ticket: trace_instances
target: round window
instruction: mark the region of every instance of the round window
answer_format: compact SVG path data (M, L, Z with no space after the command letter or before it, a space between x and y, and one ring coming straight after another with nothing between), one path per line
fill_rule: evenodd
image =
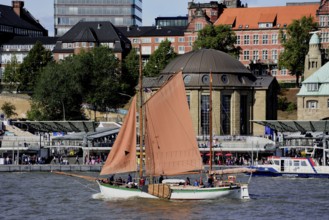
M205 84L209 84L210 80L209 82L209 75L204 75L202 78L202 82Z
M221 79L224 84L227 84L228 83L228 79L227 75L223 75L222 74Z
M184 78L184 83L186 84L190 83L191 79L191 76L190 75L186 75Z

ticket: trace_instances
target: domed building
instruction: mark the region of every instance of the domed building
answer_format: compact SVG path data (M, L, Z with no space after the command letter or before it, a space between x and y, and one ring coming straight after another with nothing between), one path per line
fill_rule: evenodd
M156 90L176 72L182 71L186 89L186 93L195 130L198 136L202 136L209 135L209 119L210 71L212 74L212 105L213 135L264 135L264 126L254 125L250 120L277 120L277 95L279 87L275 78L271 76L262 76L257 77L250 72L243 64L226 53L212 49L203 49L187 53L176 58L167 65L165 69L161 71L159 76L155 78L146 78L144 81L144 87Z

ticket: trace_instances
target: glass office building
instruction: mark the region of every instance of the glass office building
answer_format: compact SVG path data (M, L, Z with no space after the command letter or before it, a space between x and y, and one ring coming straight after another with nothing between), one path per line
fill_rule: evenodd
M116 26L128 26L135 25L142 26L142 0L54 0L54 7L55 29L55 36L61 36L69 30L73 26L81 20L86 21L109 21Z

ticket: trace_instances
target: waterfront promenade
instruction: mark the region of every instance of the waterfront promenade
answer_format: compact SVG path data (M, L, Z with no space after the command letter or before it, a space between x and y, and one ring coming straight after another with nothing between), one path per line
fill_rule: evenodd
M32 165L0 165L0 172L41 172L62 171L71 171L98 172L101 170L102 164L89 165L85 165L81 164L82 165L76 164L69 165L49 164L36 164Z

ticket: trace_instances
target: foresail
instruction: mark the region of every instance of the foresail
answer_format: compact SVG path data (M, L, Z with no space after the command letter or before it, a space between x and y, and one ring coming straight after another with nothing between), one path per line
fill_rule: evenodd
M184 84L181 72L177 74L145 103L146 125L145 143L146 149L146 174L151 175L173 175L195 170L200 170L202 167L202 163L190 114L188 106Z
M102 169L100 174L103 175L117 173L129 172L137 170L136 159L136 95L132 102L128 113L121 128L110 153Z

